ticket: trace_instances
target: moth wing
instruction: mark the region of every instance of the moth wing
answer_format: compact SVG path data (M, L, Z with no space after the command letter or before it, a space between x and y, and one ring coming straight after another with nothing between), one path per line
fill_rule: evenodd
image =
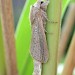
M35 11L34 6L31 6L30 14L30 18L31 24L33 24L35 19L35 16L34 9Z
M43 20L42 22L41 17L39 17L40 22L39 25L39 34L38 32L39 36L40 44L41 51L42 63L46 63L48 60L49 55L48 48L47 44L46 37L43 25Z
M33 58L36 60L41 62L42 60L41 53L40 40L38 32L39 27L38 29L38 24L37 23L33 25L32 26L32 33L31 46L30 52ZM36 21L36 20L35 19L35 21Z
M46 63L48 59L49 54L48 54L47 43L46 43L46 37L45 36L43 25L40 21L41 21L41 18L40 21L37 19L37 20L36 19L34 25L32 26L32 42L31 42L31 50L30 50L32 56L35 60L40 61L41 63ZM42 28L40 28L42 26ZM41 24L42 24L42 25ZM42 28L43 28L43 29Z
M37 7L31 6L30 17L31 25L32 23L32 26L35 21L36 15L38 11Z

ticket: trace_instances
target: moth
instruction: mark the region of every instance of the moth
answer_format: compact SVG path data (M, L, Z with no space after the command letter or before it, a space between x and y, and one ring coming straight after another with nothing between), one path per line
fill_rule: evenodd
M30 52L32 57L36 60L42 63L46 63L48 60L49 54L46 40L45 32L45 28L47 19L47 15L46 10L49 3L49 1L45 0L47 1L42 1L38 0L31 8L30 14L30 18L32 33L31 46Z

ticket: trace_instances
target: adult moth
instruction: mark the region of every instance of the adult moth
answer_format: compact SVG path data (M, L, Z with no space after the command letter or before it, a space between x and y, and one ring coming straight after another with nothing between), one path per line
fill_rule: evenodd
M30 15L30 19L32 32L31 46L30 52L33 58L38 61L42 63L46 63L48 60L49 54L46 40L45 31L45 27L47 19L47 15L46 10L49 3L49 1L45 0L47 1L43 1L39 0L31 7Z

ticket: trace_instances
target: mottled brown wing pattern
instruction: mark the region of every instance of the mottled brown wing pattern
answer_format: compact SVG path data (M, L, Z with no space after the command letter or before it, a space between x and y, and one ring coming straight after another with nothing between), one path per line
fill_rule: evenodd
M38 21L39 25L38 23L39 28L38 33L39 31L38 35L39 34L40 43L41 51L42 63L46 63L48 59L49 55L48 49L47 45L46 38L43 25L43 22L40 15ZM39 23L39 21L40 21L40 22Z
M37 9L36 11L34 10L35 8L34 6L33 10L34 11L35 11L35 13L33 16L30 17L36 16L35 17L32 23L31 22L32 26L31 24L32 28L32 33L31 46L30 52L32 56L35 60L40 61L42 63L46 63L48 59L48 55L49 57L48 52L48 51L46 39L46 36L45 36L43 24L44 24L42 19L42 15L40 14L42 14L40 9ZM31 14L32 15L34 12L32 12Z
M32 34L31 47L31 52L30 50L32 57L36 60L37 60L41 62L42 58L41 56L41 52L40 49L41 51L40 43L40 39L38 33L38 24L33 23L35 24L32 26Z

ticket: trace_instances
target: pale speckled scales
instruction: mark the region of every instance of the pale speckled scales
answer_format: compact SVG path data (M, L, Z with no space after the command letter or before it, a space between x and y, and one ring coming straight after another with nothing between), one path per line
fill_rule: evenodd
M48 57L49 57L48 47L47 47L46 36L45 36L45 32L44 32L44 24L46 23L46 19L45 16L46 16L46 13L44 12L45 13L44 16L44 17L42 12L44 11L40 9L38 9L35 7L32 6L32 8L31 8L31 14L30 14L31 23L32 25L31 26L32 26L32 39L31 39L31 49L30 51L33 58L38 61L40 61L41 63L46 63L48 61ZM36 10L36 11L35 10ZM35 11L35 12L34 11Z

